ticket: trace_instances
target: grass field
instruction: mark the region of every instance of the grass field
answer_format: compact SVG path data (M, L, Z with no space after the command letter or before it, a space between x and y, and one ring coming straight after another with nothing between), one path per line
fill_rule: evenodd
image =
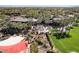
M53 44L53 41L55 46L55 47L61 51L62 52L79 52L79 27L73 27L75 28L71 29L70 33L71 37L69 38L60 39L56 39L56 37L52 35L49 35L49 37Z

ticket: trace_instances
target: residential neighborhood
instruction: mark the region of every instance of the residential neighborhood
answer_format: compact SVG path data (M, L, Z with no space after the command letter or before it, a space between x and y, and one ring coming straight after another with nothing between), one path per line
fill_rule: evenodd
M67 8L63 7L57 8L58 7L42 8L44 7L39 8L35 7L36 8L26 7L21 8L23 7L17 8L19 7L15 8L14 7L12 8L0 8L0 52L3 53L69 53L73 52L78 53L79 51L79 8L77 7Z

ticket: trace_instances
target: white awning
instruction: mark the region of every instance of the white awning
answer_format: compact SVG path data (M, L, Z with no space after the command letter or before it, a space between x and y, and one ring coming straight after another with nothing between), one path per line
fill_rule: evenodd
M22 39L23 41L24 37L16 36L11 36L11 37L5 40L1 41L0 42L0 46L6 46L13 45L19 43Z

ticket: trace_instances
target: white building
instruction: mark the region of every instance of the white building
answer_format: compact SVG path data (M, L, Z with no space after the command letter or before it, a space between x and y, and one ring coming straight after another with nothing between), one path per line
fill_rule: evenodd
M39 21L37 20L39 19L31 18L27 18L19 16L12 16L14 17L10 17L10 21L13 22L30 22L28 21L33 22Z
M36 31L40 34L41 33L45 33L49 32L49 27L46 26L46 27L42 25L38 25L35 27L32 26L32 29L36 29L34 30Z

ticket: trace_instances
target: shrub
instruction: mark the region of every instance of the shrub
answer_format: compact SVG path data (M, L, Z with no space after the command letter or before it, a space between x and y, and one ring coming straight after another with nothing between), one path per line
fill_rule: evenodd
M30 49L32 53L37 53L38 51L37 44L34 42L32 42L30 46Z
M73 26L71 26L70 29L73 29Z
M58 33L52 34L58 39L64 38L71 37L70 35L65 32L63 33Z
M76 23L72 26L79 26L78 23Z
M42 45L43 43L41 39L37 39L36 42L39 44L37 45Z

